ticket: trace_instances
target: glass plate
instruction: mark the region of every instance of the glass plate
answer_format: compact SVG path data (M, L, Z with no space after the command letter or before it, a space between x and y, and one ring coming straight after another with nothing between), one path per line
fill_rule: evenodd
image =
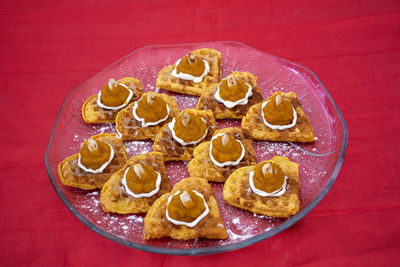
M210 254L242 248L270 237L291 226L313 209L326 194L335 180L342 165L348 138L348 131L342 115L330 95L316 75L308 69L300 65L255 49L242 43L231 41L166 45L150 45L138 49L107 67L73 89L65 100L60 110L54 126L45 156L45 163L50 180L61 199L74 215L91 229L103 236L126 246L146 251L166 254L187 255ZM91 136L104 132L115 132L115 126L111 124L91 125L85 123L81 117L81 106L88 97L96 93L110 78L119 79L126 76L133 76L141 80L145 92L152 90L174 95L180 109L195 107L198 97L167 92L154 87L157 74L164 66L171 64L189 52L201 48L214 48L222 53L222 78L234 71L249 71L258 77L258 84L264 98L268 97L272 92L279 91L287 92L294 91L298 96L306 114L309 118L317 140L311 144L259 141L252 142L259 162L269 159L275 155L287 156L291 160L299 163L299 171L301 183L300 192L300 212L289 219L278 219L255 214L230 206L223 200L222 193L223 184L211 183L229 236L227 240L207 240L201 239L186 241L180 241L167 238L152 240L143 240L143 215L120 215L103 213L99 201L99 190L85 191L68 187L62 185L57 173L57 165L66 157L78 152L82 142ZM173 185L188 175L185 162L168 162L165 167ZM152 143L144 141L124 142L130 156L152 151ZM217 123L220 128L231 126L240 126L240 120L224 120Z

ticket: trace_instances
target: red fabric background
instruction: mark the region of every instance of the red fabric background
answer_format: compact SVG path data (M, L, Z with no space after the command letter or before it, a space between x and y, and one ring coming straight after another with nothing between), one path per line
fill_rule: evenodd
M102 1L98 0L68 1L15 1L2 1L0 9L0 110L1 126L0 139L2 152L0 156L0 266L129 266L133 265L166 266L184 264L188 266L208 266L212 264L270 266L294 265L315 266L357 266L397 264L400 259L400 181L399 177L400 127L400 1L299 0L259 1ZM349 129L349 143L344 163L337 180L328 194L315 209L293 227L271 238L237 251L215 255L198 257L180 257L152 254L125 247L104 238L89 229L66 208L52 187L45 171L44 156L54 122L62 102L73 87L132 50L148 44L197 42L214 40L238 40L261 50L298 62L312 69L321 79L343 113Z

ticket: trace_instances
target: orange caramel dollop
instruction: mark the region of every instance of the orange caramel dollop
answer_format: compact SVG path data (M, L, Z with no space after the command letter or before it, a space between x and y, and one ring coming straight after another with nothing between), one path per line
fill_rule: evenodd
M217 162L221 163L229 161L235 161L241 156L242 152L242 147L239 141L236 140L233 135L223 134L212 140L212 148L211 153L214 158Z
M136 194L147 193L153 191L156 187L156 183L158 175L154 168L151 166L140 163L136 163L128 169L126 176L126 183L129 189Z
M141 100L137 102L137 104L136 113L139 117L144 119L145 123L154 122L156 122L166 117L168 113L167 106L166 102L159 96L152 93L146 93L148 94L144 94Z
M203 120L201 116L195 113L183 112L175 118L175 124L173 128L175 135L187 143L192 141L196 141L203 137L207 128L207 123Z
M267 122L273 125L287 125L291 123L294 117L293 116L293 109L290 100L287 99L278 94L271 98L271 100L263 107L264 117Z
M179 63L176 67L177 74L182 73L183 73L191 75L195 77L199 77L204 73L205 67L205 63L197 56L192 55L194 54L188 54L187 56L183 57Z
M203 213L205 209L204 203L202 198L196 194L193 190L188 190L179 193L179 194L173 196L167 207L169 216L174 220L181 221L189 223L193 221ZM188 201L181 201L181 194L187 194L191 197L186 199Z
M253 178L254 186L258 189L268 193L271 193L281 188L284 182L285 176L284 172L280 166L272 162L261 163L256 165L254 170L254 174Z
M105 106L112 107L116 107L124 104L128 97L130 93L130 92L127 88L123 86L118 83L112 83L111 89L108 84L101 89L101 96L100 100Z
M96 170L100 168L103 164L109 160L111 152L111 150L110 146L106 143L102 141L98 140L89 139L82 144L80 151L81 161L82 165L89 169Z
M235 79L233 76L228 76L226 79L222 80L222 81L219 85L219 94L222 99L228 101L235 102L244 98L245 98L249 88L248 86L244 81Z

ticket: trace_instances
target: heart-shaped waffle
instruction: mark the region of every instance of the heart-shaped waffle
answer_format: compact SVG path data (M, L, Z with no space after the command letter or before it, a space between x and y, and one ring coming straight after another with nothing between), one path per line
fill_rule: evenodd
M68 157L61 162L58 166L58 173L61 181L64 185L88 190L95 189L100 189L112 175L123 167L128 159L125 147L121 140L115 134L109 133L103 133L90 138L94 140L99 140L111 145L114 151L114 157L105 169L99 173L90 173L83 170L78 166L78 153Z
M216 119L223 119L227 118L240 119L244 116L252 105L262 102L262 96L259 88L257 84L257 77L252 74L248 72L236 72L238 71L232 73L224 79L230 78L228 77L232 76L237 80L241 80L249 84L252 88L252 95L248 99L248 103L244 105L236 105L235 107L231 108L226 107L224 104L216 100L215 96L214 96L218 89L218 84L214 84L206 88L198 101L197 105L197 109L202 110L209 110L213 111Z
M286 192L282 195L278 197L265 197L255 194L250 187L249 180L249 173L254 170L254 166L242 167L233 172L225 182L223 190L223 196L226 202L233 206L259 214L261 214L273 217L288 217L295 214L299 211L299 193L300 183L297 163L289 161L287 157L274 156L270 161L279 165L287 176Z
M188 171L190 176L194 176L206 178L208 181L219 182L225 182L225 181L231 173L237 169L242 167L256 164L256 155L254 150L252 146L252 141L247 131L240 128L234 127L226 128L215 131L214 136L224 133L234 136L236 140L240 140L242 143L245 150L245 153L243 158L238 165L234 166L229 166L219 167L213 163L210 157L210 141L202 143L195 148L193 153L194 157L188 164Z
M293 127L282 130L272 129L264 124L262 114L262 103L259 103L252 106L242 120L241 126L249 131L250 135L253 140L287 141L298 142L313 142L315 138L313 132L310 122L303 110L299 100L294 92L286 93L276 92L264 101L269 101L274 95L281 94L282 98L288 99L295 110L297 114L297 122Z
M207 87L213 84L220 82L221 78L221 54L216 50L207 48L203 48L190 52L195 56L197 56L206 61L209 65L210 69L206 76L198 84L192 81L174 77L171 73L172 73L175 67L175 64L167 66L160 70L158 74L156 82L156 86L163 89L180 93L200 96Z
M115 120L116 124L116 129L119 133L123 140L144 140L149 139L154 140L156 135L163 125L167 124L171 121L173 117L177 116L179 112L179 108L174 98L171 96L164 94L158 94L152 92L152 94L156 95L162 98L167 104L170 109L169 117L164 121L154 126L142 127L142 123L136 120L133 115L133 110L132 110L134 103L129 104L129 105L118 113ZM147 97L148 93L144 93L142 97Z
M85 122L90 123L114 123L117 113L121 110L111 110L102 108L98 106L97 102L98 94L91 96L86 100L82 106L82 117ZM143 93L142 85L140 81L136 78L130 77L125 77L115 82L125 84L129 89L133 91L133 95L130 101L130 103L138 100L142 95Z
M170 193L166 193L154 202L144 219L144 238L147 239L167 237L183 240L199 238L218 239L227 239L227 234L223 219L221 217L217 202L213 194L213 190L205 178L190 177L182 180L175 185ZM176 225L168 220L167 219L166 214L168 198L178 191L184 191L186 190L195 190L202 195L209 209L208 214L203 218L193 227L189 227L185 225Z
M167 176L162 155L156 152L152 152L132 157L127 162L124 167L113 175L111 177L105 184L102 189L100 197L100 202L104 211L123 214L134 213L146 213L154 202L154 201L165 193L170 192L172 187L170 181ZM135 198L129 195L125 190L122 182L126 169L136 164L137 162L145 165L149 165L153 167L155 171L159 172L161 177L161 182L158 191L154 196Z

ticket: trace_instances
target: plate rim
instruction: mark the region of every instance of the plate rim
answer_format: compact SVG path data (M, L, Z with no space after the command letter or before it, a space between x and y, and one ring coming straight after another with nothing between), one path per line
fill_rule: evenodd
M235 243L218 246L195 248L180 249L172 248L162 248L149 245L136 243L109 233L103 230L91 222L78 212L59 188L49 166L48 158L48 154L53 140L53 136L61 114L66 103L71 94L82 84L96 76L99 71L92 75L89 78L75 86L68 94L64 100L57 115L49 140L44 159L47 173L52 184L56 192L68 209L83 223L90 229L102 236L108 239L125 246L148 252L171 255L206 255L220 253L240 249L256 243L271 237L295 224L318 205L320 201L324 198L332 186L336 179L343 163L348 141L348 129L342 113L330 94L317 75L310 69L300 64L255 48L239 41L227 41L197 42L187 43L153 44L145 45L133 50L124 56L103 68L100 71L104 71L119 63L134 53L152 47L192 46L219 44L233 44L256 50L260 53L269 55L285 62L304 69L314 76L322 87L339 116L343 129L343 138L337 163L326 185L323 189L306 207L286 221L271 230L253 237Z

